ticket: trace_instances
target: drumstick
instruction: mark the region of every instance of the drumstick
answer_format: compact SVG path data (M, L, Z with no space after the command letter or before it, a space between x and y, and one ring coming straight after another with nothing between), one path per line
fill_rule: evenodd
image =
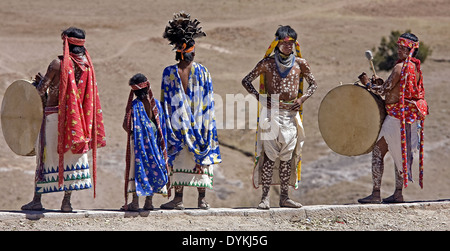
M371 51L369 50L368 49L365 53L366 58L369 60L372 70L374 75L376 76L376 72L373 64L373 56Z

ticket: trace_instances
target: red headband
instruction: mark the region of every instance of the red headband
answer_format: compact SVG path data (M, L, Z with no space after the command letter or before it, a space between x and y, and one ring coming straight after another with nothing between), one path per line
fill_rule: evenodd
M150 84L148 80L146 81L135 85L131 85L132 90L138 90L143 89L147 87L149 87Z
M403 46L407 47L411 49L419 48L419 42L415 42L409 39L408 39L401 37L400 37L397 42L397 44Z
M69 44L75 45L78 46L84 46L85 42L85 39L81 39L73 37L68 37L67 35L63 35L62 38L63 40L67 40Z

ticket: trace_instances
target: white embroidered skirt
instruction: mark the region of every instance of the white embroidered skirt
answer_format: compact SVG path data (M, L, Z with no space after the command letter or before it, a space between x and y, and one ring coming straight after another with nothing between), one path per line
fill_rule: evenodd
M175 158L173 165L173 170L172 175L170 179L171 183L171 186L186 186L203 187L213 189L213 173L214 167L218 164L208 165L202 165L199 173L194 172L195 163L193 153L189 152L188 148L184 148Z
M83 154L74 154L70 151L64 154L64 184L59 189L58 182L58 171L59 157L57 152L58 116L57 112L46 116L44 138L45 136L45 145L43 153L43 167L41 177L44 179L37 179L36 184L36 193L46 193L64 191L78 190L87 189L92 187L91 178L87 153ZM38 138L36 150L38 154L37 158L37 165L39 171L40 160L39 156L40 150L40 138Z

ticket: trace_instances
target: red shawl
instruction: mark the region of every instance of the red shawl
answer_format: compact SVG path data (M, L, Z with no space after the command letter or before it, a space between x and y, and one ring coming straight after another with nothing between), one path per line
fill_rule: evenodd
M420 61L412 56L415 49L419 47L419 42L416 42L400 37L397 43L400 46L408 47L410 50L408 57L404 60L401 72L400 89L400 100L397 104L393 104L392 107L387 105L387 112L389 113L395 109L399 112L396 117L400 119L401 125L402 171L403 170L404 187L407 187L408 183L407 156L406 133L406 123L412 123L417 119L420 123L420 138L419 161L419 184L422 189L423 187L423 161L424 151L423 147L424 143L424 132L423 134L425 116L428 114L428 107L424 97L425 93L423 85L423 78L420 66ZM416 76L415 71L414 64L417 66L418 76ZM416 77L420 78L418 84ZM397 63L403 62L400 59Z
M64 53L61 62L61 69L59 94L58 133L59 174L58 182L60 187L64 184L64 153L70 150L73 154L80 154L85 153L92 149L93 165L94 199L96 195L96 156L97 148L105 146L105 134L102 114L94 68L88 51L86 50L85 55L87 60L83 60L70 54L69 51L69 43L78 46L84 46L85 40L72 37L63 36L64 44ZM74 68L72 62L76 63L80 68L82 72L78 83L76 83Z

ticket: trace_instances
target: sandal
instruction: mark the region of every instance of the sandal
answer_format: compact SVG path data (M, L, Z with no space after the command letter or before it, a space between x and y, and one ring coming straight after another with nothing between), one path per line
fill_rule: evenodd
M263 197L261 200L261 201L258 206L257 209L268 210L270 209L269 201L269 197Z
M402 195L398 196L395 196L394 194L382 200L383 203L388 203L386 204L393 203L402 203L404 202L403 197Z
M184 210L185 208L182 201L177 202L173 202L175 201L173 200L169 202L161 205L160 208L163 209L169 209Z
M358 199L358 202L362 204L380 204L381 202L381 198L377 197L376 197L371 194L371 195L368 196L364 198L360 199Z
M148 196L147 196L143 209L146 210L154 210L154 208L152 202L152 197Z
M287 197L283 198L280 198L280 204L279 202L280 207L297 208L301 208L302 206L303 205L299 203L294 201Z
M31 201L30 203L26 204L21 207L21 210L28 211L42 211L45 209L42 206L41 202L39 202Z
M199 199L198 202L198 208L201 209L207 210L210 209L210 205L206 202L207 201L203 199Z
M72 209L70 201L66 202L68 201L63 201L61 207L61 211L64 212L71 212L73 211L73 207Z
M133 203L129 203L128 205L124 205L119 209L122 211L131 211L135 212L139 211L139 206L137 204Z

